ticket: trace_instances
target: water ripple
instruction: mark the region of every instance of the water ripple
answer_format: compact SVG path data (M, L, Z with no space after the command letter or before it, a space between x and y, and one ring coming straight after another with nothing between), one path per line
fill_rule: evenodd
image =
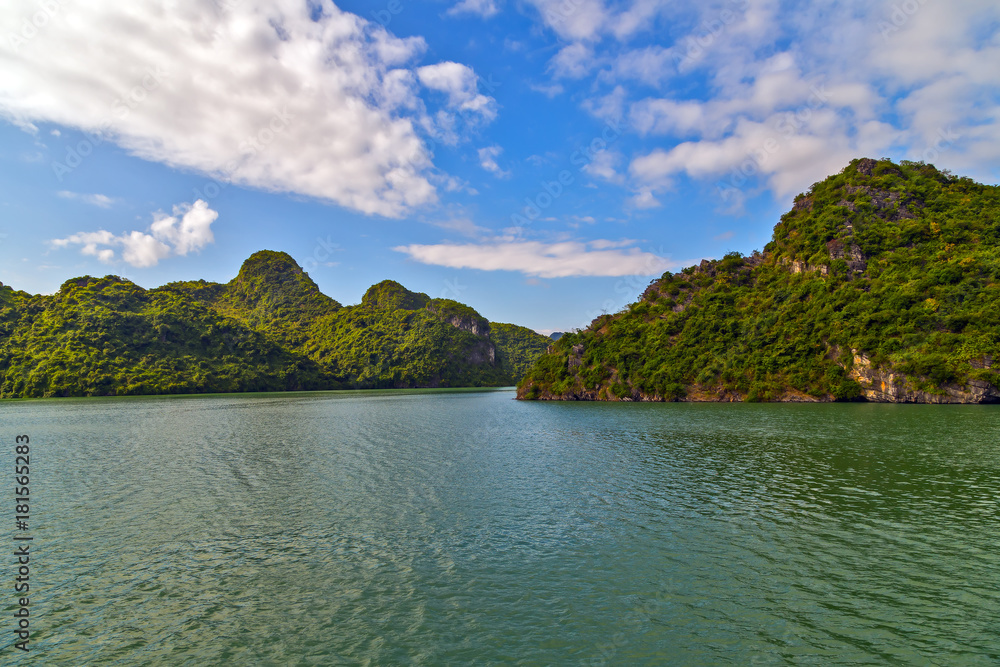
M509 392L388 391L274 395L8 402L0 405L5 423L31 433L37 569L33 569L33 650L45 664L527 664L994 664L1000 661L1000 507L1000 411L978 407L843 405L601 405L517 403Z

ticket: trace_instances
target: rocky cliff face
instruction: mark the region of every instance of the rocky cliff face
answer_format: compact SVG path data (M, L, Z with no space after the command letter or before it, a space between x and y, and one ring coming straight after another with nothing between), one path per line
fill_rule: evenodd
M487 364L494 367L496 363L496 349L492 342L485 340L473 348L466 359L467 363L474 365L482 365Z
M849 377L861 385L863 398L872 402L900 403L967 404L1000 403L1000 391L990 383L977 380L969 380L965 386L946 384L938 386L936 392L919 389L914 379L886 368L874 365L865 354L853 349L853 366L848 373Z
M962 404L987 404L1000 403L1000 389L985 381L970 380L963 386L947 383L927 389L928 382L919 378L913 378L889 368L873 364L868 355L853 349L853 364L846 370L847 377L861 385L861 394L856 400L885 403ZM747 394L720 386L692 384L685 387L683 396L666 398L657 394L634 390L614 392L614 387L622 381L616 369L612 370L606 382L595 388L584 389L580 386L562 393L554 393L548 388L534 385L529 378L519 392L520 397L531 395L538 400L653 402L675 401L680 402L741 402L747 399ZM787 388L769 400L780 402L832 402L837 399L832 394L815 396ZM567 370L574 375L584 368L584 345L573 345L567 358ZM987 355L976 361L973 366L980 369L991 369L993 358ZM833 347L830 356L835 358L840 352Z
M473 316L462 316L454 315L445 320L458 329L471 332L476 335L488 337L490 332L489 323L481 318Z
M493 367L496 363L496 349L494 343L489 339L490 331L489 322L480 317L471 315L454 315L444 320L459 330L469 332L484 339L472 349L466 361L471 364L476 365L488 364Z

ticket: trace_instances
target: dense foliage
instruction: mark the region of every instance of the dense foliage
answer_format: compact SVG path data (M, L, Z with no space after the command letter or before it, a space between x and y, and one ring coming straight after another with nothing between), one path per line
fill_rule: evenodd
M78 396L422 386L497 386L514 384L550 341L532 331L511 325L491 324L467 306L414 293L389 280L372 287L359 306L345 307L324 295L288 254L262 250L246 261L236 279L225 285L199 281L175 282L149 291L116 276L78 278L67 281L54 296L31 295L0 285L0 397ZM499 332L497 341L490 337L491 326Z
M1000 187L983 185L939 171L930 164L861 159L797 197L793 209L783 216L764 252L745 257L737 253L672 274L668 272L650 285L640 300L618 313L596 318L586 330L562 336L522 381L518 394L524 398L575 398L617 400L852 400L862 395L861 370L876 369L903 377L913 390L940 394L948 387L962 388L973 382L1000 387L1000 375L990 366L1000 355Z

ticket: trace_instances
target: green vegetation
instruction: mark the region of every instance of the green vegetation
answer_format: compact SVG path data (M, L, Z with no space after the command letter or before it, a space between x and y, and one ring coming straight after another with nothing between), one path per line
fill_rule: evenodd
M519 378L523 377L531 368L537 358L545 351L551 341L524 327L511 324L491 323L491 338L496 345L497 353L503 364L511 367L513 375Z
M550 341L523 327L490 323L470 307L448 300L433 300L388 280L370 288L361 305L346 307L324 295L288 254L262 250L247 260L234 280L225 285L200 281L175 282L149 291L117 276L75 278L66 282L54 296L31 295L0 285L0 397L82 396L424 386L498 386L515 384Z
M982 185L921 163L861 159L797 197L793 209L783 216L764 252L745 257L736 253L656 279L638 301L616 314L597 317L585 331L564 335L541 357L519 386L520 398L615 400L890 400L924 402L992 402L1000 400L1000 376L992 361L1000 358L1000 187Z

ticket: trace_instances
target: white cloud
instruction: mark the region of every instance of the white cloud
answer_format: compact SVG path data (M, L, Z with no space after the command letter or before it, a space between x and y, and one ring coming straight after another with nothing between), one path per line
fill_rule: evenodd
M545 24L563 38L569 40L591 40L597 38L602 31L608 24L609 13L602 0L528 0L531 4L535 6Z
M182 256L201 249L215 240L210 226L218 217L218 213L210 208L204 200L198 200L193 204L180 204L173 207L173 216L160 212L154 213L154 220L148 232L132 231L117 236L106 230L78 233L62 239L55 239L49 242L55 247L82 246L81 254L97 257L101 262L110 263L116 261L115 248L121 248L122 259L133 267L142 268L154 266L161 260L173 255Z
M673 63L675 59L672 49L656 46L644 47L646 48L627 51L616 58L614 63L611 80L616 82L629 79L636 80L651 86L658 86L667 78L674 75L676 69Z
M596 117L608 121L612 121L616 123L623 117L627 92L624 86L618 85L610 93L596 98L589 99L584 102L583 107L590 113Z
M487 171L500 178L507 177L510 173L500 168L495 159L501 154L503 149L497 145L485 148L479 149L478 154L481 166Z
M115 199L102 194L82 194L64 190L56 193L61 198L77 200L102 208L109 208L115 203Z
M645 99L633 104L630 109L629 116L632 127L642 135L651 134L685 136L698 132L705 132L705 104L692 101L677 101L669 99Z
M210 209L205 201L199 200L192 205L184 204L173 207L173 217L160 212L154 214L154 221L151 226L153 236L172 245L176 254L185 256L189 252L199 250L206 245L215 241L210 227L218 217L218 212Z
M485 119L492 119L496 116L495 101L490 97L478 93L478 77L470 67L456 62L448 61L418 68L416 72L421 83L426 87L447 94L449 107L462 111L480 113Z
M628 8L618 14L610 27L613 34L619 39L625 39L644 28L650 29L655 25L653 19L668 8L668 3L663 0L635 0Z
M612 150L605 150L595 154L592 160L583 167L584 172L593 177L601 179L611 183L620 184L624 182L624 176L617 171L616 167L622 160L622 155L616 151Z
M680 174L730 187L732 204L764 189L784 199L841 168L857 156L921 159L992 182L1000 155L1000 68L985 65L1000 60L1000 5L989 0L955 3L836 2L816 12L795 11L780 0L711 1L703 3L650 0L530 0L542 22L564 41L548 66L553 79L579 79L590 92L582 107L599 118L628 118L629 127L643 137L646 147L630 158L631 207L657 206L656 193L672 186ZM641 30L660 30L669 35L639 48L629 42ZM634 83L658 87L670 82L670 95L650 96Z
M575 41L596 41L605 35L611 35L620 40L627 40L642 30L653 30L656 26L655 20L659 14L676 10L674 6L679 3L663 0L589 0L528 0L536 9L543 24L563 39ZM729 0L730 5L737 0Z
M628 204L632 207L638 209L648 209L660 207L661 204L652 193L650 189L646 188L640 190L628 200Z
M719 178L734 187L741 188L758 176L778 197L787 197L800 191L809 184L839 171L854 157L867 154L878 155L891 138L890 134L882 132L859 134L861 141L854 141L837 133L841 126L834 111L816 111L816 118L792 134L786 135L778 130L780 116L766 123L741 120L730 135L721 139L684 142L670 149L656 149L631 161L630 172L637 182L649 188L662 189L671 187L675 175L683 173L698 179Z
M563 47L550 61L549 67L555 77L560 78L579 79L587 75L596 65L592 48L584 43L575 43Z
M545 243L534 241L501 239L477 244L448 244L399 246L394 249L421 263L454 268L471 268L489 271L501 270L521 272L525 275L546 278L599 276L653 275L662 273L674 265L670 261L653 253L643 252L634 247L625 249L621 248L622 243L600 240L588 242L572 241Z
M529 88L534 91L542 94L551 99L563 93L565 88L560 84L529 84Z
M475 14L484 18L489 18L500 12L495 0L462 0L447 11L447 15Z
M453 217L445 220L432 221L430 224L439 228L449 230L468 237L478 237L489 230L475 224L472 220L467 217Z
M142 158L200 172L246 186L312 196L367 213L397 216L436 200L430 151L418 132L437 114L419 86L412 64L427 48L422 38L397 38L381 27L324 1L315 21L312 3L296 0L222 2L137 0L129 3L96 0L73 4L72 13L58 16L14 49L6 37L0 45L0 116L28 130L40 121L97 133ZM420 69L420 83L448 94L448 114L460 111L489 120L496 114L492 99L475 93L475 74L463 64L443 63ZM23 21L38 11L37 3L22 0L0 4L0 35L18 34Z

